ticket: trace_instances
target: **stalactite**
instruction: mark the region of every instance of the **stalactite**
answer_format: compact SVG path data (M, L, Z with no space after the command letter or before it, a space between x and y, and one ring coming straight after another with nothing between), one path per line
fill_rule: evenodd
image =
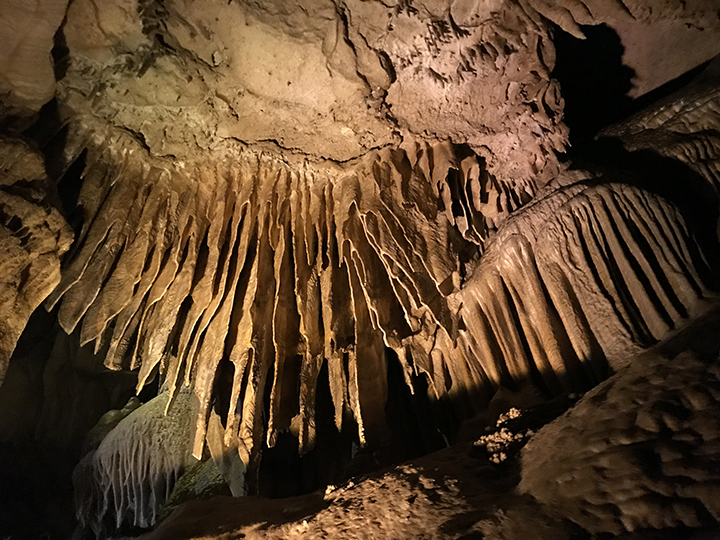
M662 198L630 186L610 183L598 184L589 179L561 187L509 221L484 256L474 275L459 294L463 300L461 312L464 329L460 333L458 352L469 357L469 364L482 367L485 378L494 386L521 386L529 380L551 395L593 386L605 378L608 366L613 369L623 368L630 354L656 343L713 296L702 277L706 262L676 209ZM443 392L444 380L433 384L438 394Z
M112 155L118 165L114 167L90 145L81 200L88 224L48 306L63 298L58 319L68 332L82 321L82 342L110 340L106 366L139 368L138 390L158 371L164 375L170 394L168 409L182 385L193 386L199 402L193 454L202 455L218 369L228 361L234 372L225 432L226 444L235 444L246 465L257 461L262 436L272 447L279 431L295 425L303 453L315 445L315 392L321 367L327 362L336 426L341 427L345 406L353 413L361 443L386 439L387 349L395 350L408 382L412 373L427 375L436 399L449 399L463 418L483 408L500 385L512 387L530 382L550 395L595 384L630 351L652 344L686 317L707 292L696 267L704 262L678 212L667 202L634 188L566 175L538 195L527 211L517 211L528 199L487 173L482 159L451 143L419 144L376 152L349 166L294 164L248 150L233 150L212 165L149 163L144 151L118 139ZM102 205L87 198L105 193ZM269 410L264 407L266 389L270 394Z
M720 91L712 80L706 81L701 78L678 96L671 96L648 110L640 112L624 122L603 130L602 135L610 137L619 137L626 148L631 151L649 150L682 163L702 177L715 192L720 194L720 134L717 129L720 124Z

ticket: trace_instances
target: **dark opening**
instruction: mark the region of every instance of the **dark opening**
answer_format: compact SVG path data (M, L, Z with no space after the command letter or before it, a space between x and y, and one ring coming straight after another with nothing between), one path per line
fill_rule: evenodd
M622 63L624 48L617 33L605 24L596 26L583 26L582 29L586 36L585 40L578 39L556 27L553 40L556 48L556 64L552 75L560 82L562 94L565 101L565 122L570 128L570 143L575 146L593 138L599 130L625 117L631 109L632 99L626 95L632 87L633 70Z

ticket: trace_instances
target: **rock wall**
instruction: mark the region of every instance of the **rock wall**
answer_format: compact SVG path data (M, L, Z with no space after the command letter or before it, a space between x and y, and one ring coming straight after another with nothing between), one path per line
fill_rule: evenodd
M31 314L60 281L60 258L69 248L73 238L72 232L58 210L51 205L46 190L46 177L42 158L21 141L0 139L2 158L0 166L0 317L3 322L0 328L0 385L3 379L14 348Z

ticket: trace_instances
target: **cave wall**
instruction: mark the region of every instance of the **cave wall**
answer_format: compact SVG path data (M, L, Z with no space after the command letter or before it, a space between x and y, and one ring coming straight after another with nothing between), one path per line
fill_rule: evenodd
M0 378L9 373L0 401L15 412L2 416L8 438L34 438L76 452L85 434L106 409L123 407L137 376L136 392L150 395L168 386L167 412L183 386L191 387L200 403L193 433L195 458L204 455L209 421L254 475L279 438L293 435L300 453L310 452L319 438L318 387L327 381L327 410L336 428L352 429L359 446L387 448L399 421L386 410L399 405L387 372L395 365L408 392L423 392L439 429L419 425L425 440L452 437L461 421L486 414L494 397L527 393L540 400L587 390L708 309L716 296L719 97L712 67L680 94L605 130L585 161L574 158L571 116L563 117L570 84L562 85L555 43L594 38L596 28L612 39L630 97L642 96L717 55L718 11L704 2L569 1L312 2L200 2L116 0L99 5L91 0L37 5L35 10L3 0L0 33L13 46L2 53L0 170L3 266L0 270ZM8 361L29 317L43 300L62 330L48 359ZM21 404L42 382L43 403L23 412Z

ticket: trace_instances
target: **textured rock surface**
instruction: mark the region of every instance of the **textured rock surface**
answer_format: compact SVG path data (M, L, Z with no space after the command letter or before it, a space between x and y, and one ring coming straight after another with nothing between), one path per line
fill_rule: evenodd
M235 370L230 411L242 404L242 414L231 418L226 430L231 440L239 432L246 459L262 434L261 401L269 367L274 366L268 440L272 445L275 431L289 427L293 417L299 416L301 446L313 446L315 380L327 357L338 425L346 398L359 425L361 439L381 433L385 386L385 347L394 348L405 361L405 338L421 331L430 336L439 323L451 330L458 312L448 295L460 286L463 261L446 245L480 253L488 232L518 204L503 185L482 172L482 161L471 153L457 154L451 145L418 145L412 154L390 150L370 155L361 168L307 167L297 172L281 161L251 152L231 155L210 170L204 163L191 170L162 163L150 169L140 160L143 150L113 142L102 152L90 152L80 202L87 214L79 245L61 283L49 300L51 306L63 295L58 320L69 333L81 322L81 343L110 341L105 365L118 370L132 353L131 367L140 366L140 387L158 366L167 374L172 394L182 379L193 381L201 403L196 455L202 448L215 377L226 347ZM451 209L450 195L459 184L475 195ZM341 365L345 356L350 361L347 375ZM104 181L108 173L116 180L109 185ZM437 200L448 199L444 211ZM296 389L299 374L304 382Z
M121 409L113 409L104 414L87 434L83 442L82 455L86 454L97 449L105 438L119 423L122 420L141 405L139 399L133 395Z
M510 414L478 444L454 446L391 470L360 479L321 495L275 501L251 497L185 504L143 540L198 538L408 538L575 539L610 533L613 538L668 540L677 538L714 539L720 529L717 503L720 486L716 464L720 455L718 413L720 374L718 362L704 363L688 352L670 359L652 351L635 358L628 366L587 394L559 419L552 421L571 403L567 398L536 407L518 416ZM707 328L718 324L718 311L699 325L685 329L659 346L658 351L703 342L716 359L718 340L707 336ZM500 449L508 454L493 464L491 457ZM520 460L515 456L529 435Z
M549 76L553 66L552 45L542 18L533 23L520 5L510 2L452 8L450 1L406 6L402 3L347 2L338 7L331 1L316 0L305 5L281 3L221 3L173 2L143 5L136 17L129 2L114 2L106 11L123 13L110 26L88 1L73 3L65 30L72 60L60 93L78 111L88 111L134 133L155 155L187 156L229 140L256 143L339 161L357 158L369 150L401 142L401 136L465 142L487 159L492 172L507 182L528 182L548 165L547 179L557 165L553 151L563 149L567 131L560 121L562 104L557 85ZM486 91L474 92L479 83Z
M22 142L0 140L0 226L0 385L4 377L12 352L31 314L60 281L60 257L67 251L72 241L72 233L64 219L57 210L50 205L44 188L45 172L41 158Z
M580 181L575 180L537 200L510 219L500 231L460 295L463 299L464 340L468 358L496 358L494 365L501 371L487 374L497 384L508 379L519 385L537 372L543 380L542 387L553 393L589 388L605 378L608 365L615 370L625 365L629 356L662 339L668 331L701 308L703 298L713 298L701 281L705 262L677 209L661 198L636 188L586 177Z
M441 539L458 538L471 533L477 521L483 518L491 520L495 509L509 502L516 478L506 470L494 470L484 457L477 457L472 454L470 445L463 445L427 457L410 464L348 484L325 494L315 494L289 499L272 500L250 497L237 499L219 498L206 502L193 502L180 507L154 531L142 537L146 540L205 538L348 538ZM563 526L536 511L524 512L524 518L537 526L536 516L546 519L554 536L538 537L563 539ZM523 506L532 506L532 500L519 502ZM471 482L475 482L474 487L466 491Z
M63 20L68 2L67 0L42 0L31 2L20 0L3 0L0 4L0 41L3 45L0 54L0 121L9 115L18 116L31 114L37 111L53 97L55 89L55 78L51 53L55 34Z
M216 497L231 495L230 489L213 459L207 459L203 461L198 461L189 466L185 472L179 477L158 516L158 522L168 517L177 506L188 501L201 500L207 500Z
M353 411L361 440L381 441L385 435L386 347L395 350L407 374L426 373L437 399L450 399L462 419L480 411L500 386L536 385L548 395L592 387L629 356L656 342L688 316L699 313L710 294L704 280L706 261L677 209L657 195L580 172L565 174L546 187L536 202L506 219L519 203L507 186L487 174L481 159L461 147L417 145L411 151L381 151L352 168L305 166L299 173L284 162L248 151L219 160L211 170L204 164L169 165L158 160L152 169L140 159L145 151L121 140L89 153L80 203L87 214L79 245L48 305L61 301L58 321L68 333L80 326L81 342L109 343L105 363L115 369L139 366L139 389L158 368L168 377L172 396L183 379L194 384L201 405L194 454L201 456L216 377L228 351L233 377L225 442L237 444L246 463L252 462L264 431L262 395L271 388L266 439L272 447L277 432L296 424L302 449L313 447L315 391L320 367L327 361L337 424L340 428L344 403Z
M55 95L30 131L43 156L14 140L0 142L0 250L0 380L27 316L58 282L58 260L71 240L64 222L46 203L45 166L57 182L78 237L63 266L62 279L47 303L70 338L60 339L44 370L43 402L14 417L6 432L29 433L21 418L38 418L37 440L65 449L76 446L104 409L127 400L120 372L138 370L138 391L168 384L167 411L183 385L192 386L199 403L194 429L184 427L178 445L193 433L195 457L208 445L236 495L256 486L261 453L289 440L305 454L320 438L322 393L328 380L328 423L356 427L356 443L385 447L392 438L387 408L403 408L402 398L392 401L389 371L401 364L396 378L422 390L438 441L469 416L488 423L504 392L536 402L591 387L706 308L713 298L720 155L717 80L712 78L605 133L620 138L626 150L582 171L561 162L569 140L553 40L592 37L588 25L601 25L629 66L636 69L635 96L706 60L718 47L718 6L703 0L510 0L366 1L74 0L60 32L54 37L67 3L40 1L32 5L0 0L0 37L10 46L0 52L0 130L21 129L13 116L30 114ZM421 491L408 519L438 534L526 535L533 529L568 533L527 497L470 530L462 514L475 508L454 484L410 467L332 495L334 501L312 525L315 534L357 534L337 528L346 506L353 509L353 526L380 534L380 520L400 536L408 525L390 512ZM183 461L173 453L172 475L149 469L161 486L120 481L135 466L117 457L143 447L146 428L137 438L113 439L95 453L95 484L80 499L80 510L98 531L105 520L148 526ZM11 396L29 396L38 383L38 364L14 371ZM273 535L302 535L304 531L279 527ZM370 503L377 491L394 494ZM447 524L448 512L465 524ZM532 525L518 523L524 512Z
M159 371L167 377L172 397L182 382L193 385L200 401L194 452L199 458L205 443L209 410L217 396L216 379L226 369L231 376L224 443L237 447L245 464L256 466L262 438L272 447L279 431L293 427L305 452L315 444L315 397L319 371L327 361L336 425L341 427L345 405L353 412L360 442L383 443L388 434L384 414L387 392L387 348L396 352L408 381L413 374L427 374L434 399L449 402L460 420L481 412L499 387L537 386L546 396L591 388L638 351L655 343L684 320L700 313L712 295L712 270L680 210L661 195L613 180L625 180L622 173L565 172L541 189L535 181L507 183L489 173L486 162L465 145L406 143L402 149L376 151L349 165L313 164L230 145L217 152L215 162L153 158L132 139L87 120L84 128L70 133L68 147L84 158L84 184L78 201L86 215L76 248L48 307L60 302L59 322L68 333L80 328L80 340L105 351L105 365L112 369L139 368L139 389ZM712 116L694 121L696 104L676 115L689 130L718 124ZM714 111L715 93L704 100L688 99ZM262 402L267 388L271 392L268 411Z
M681 526L698 527L720 521L720 472L717 467L720 449L720 366L716 363L709 365L699 361L691 354L685 353L673 358L664 358L650 354L635 359L630 366L589 392L569 413L541 430L523 450L521 491L532 495L559 515L571 519L590 532L620 534L627 531Z
M472 2L465 0L408 3L316 0L303 3L255 2L166 2L161 5L117 0L97 11L92 1L73 2L65 29L72 60L60 94L79 111L88 111L134 133L155 155L186 156L232 139L340 161L357 158L373 148L398 144L406 136L467 143L487 161L490 172L504 180L549 179L558 170L554 152L564 150L568 130L562 123L562 96L551 74L556 60L549 25L554 24L576 36L583 36L580 26L604 23L618 29L627 49L626 62L637 71L636 95L645 92L717 54L711 45L720 28L715 12L707 5L669 0L653 6L638 0L600 2L596 0ZM657 54L660 46L648 32L650 25L666 24L669 38L663 41L669 52ZM697 40L690 56L683 51L691 38ZM699 35L690 37L680 33L689 26ZM648 56L666 59L659 68Z
M720 81L720 60L715 60L702 75L684 90L669 97L649 110L637 114L624 122L603 131L602 135L610 137L619 137L627 149L631 151L647 150L655 152L684 164L707 181L709 185L716 193L720 193L720 89L718 85Z
M131 412L104 438L96 450L89 453L80 461L73 474L78 521L84 526L92 529L98 537L106 536L106 531L127 524L138 527L148 527L154 524L164 504L168 499L177 480L194 461L190 454L190 439L197 402L191 392L181 392L172 411L165 417L164 412L168 400L167 393L162 394Z

